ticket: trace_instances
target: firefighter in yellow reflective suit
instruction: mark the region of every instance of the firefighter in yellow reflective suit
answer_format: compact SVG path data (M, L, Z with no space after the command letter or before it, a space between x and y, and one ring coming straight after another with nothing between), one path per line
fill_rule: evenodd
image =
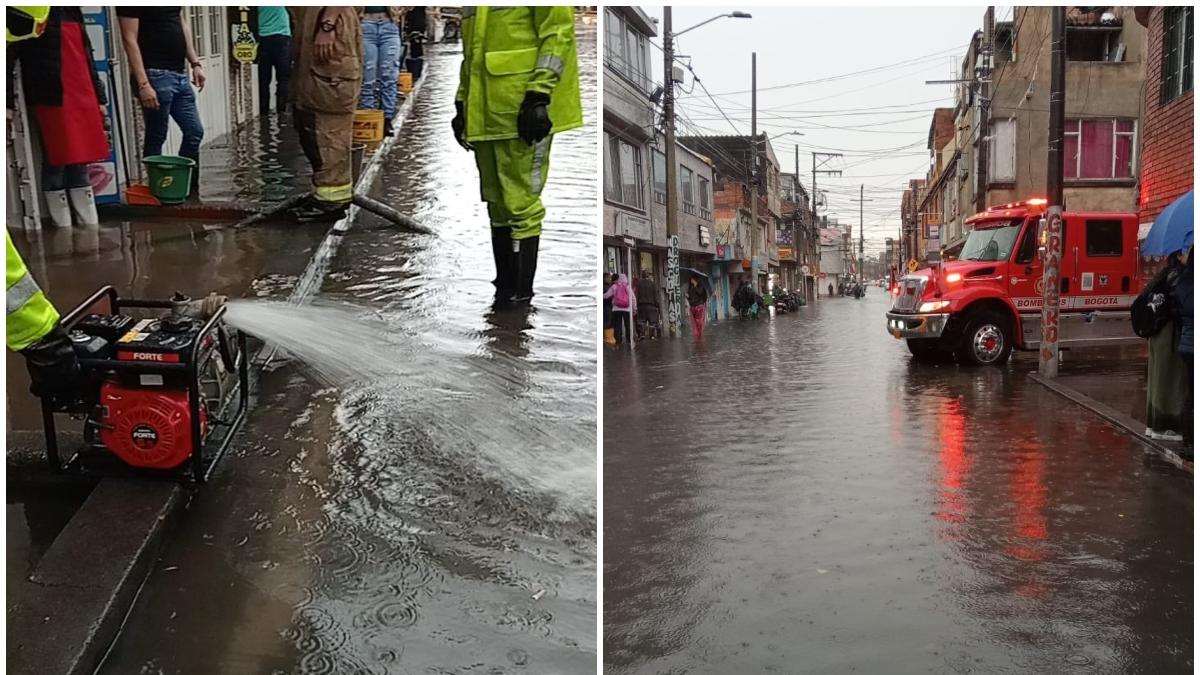
M69 338L59 323L59 314L33 279L15 248L10 235L6 230L6 341L9 348L22 354L26 359L32 381L33 394L40 395L70 388L78 371L78 362Z
M474 151L480 177L482 200L488 204L496 278L496 298L499 303L526 303L532 298L540 235L545 212L540 196L548 174L550 146L553 134L583 126L573 8L564 6L481 7L464 7L462 29L464 56L455 103L454 134L460 144Z

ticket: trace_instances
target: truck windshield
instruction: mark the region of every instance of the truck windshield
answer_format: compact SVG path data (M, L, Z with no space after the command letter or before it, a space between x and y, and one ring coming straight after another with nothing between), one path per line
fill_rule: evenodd
M1021 228L1021 220L1015 220L1001 225L982 229L976 229L970 232L958 259L976 261L1000 261L1007 260L1011 252Z

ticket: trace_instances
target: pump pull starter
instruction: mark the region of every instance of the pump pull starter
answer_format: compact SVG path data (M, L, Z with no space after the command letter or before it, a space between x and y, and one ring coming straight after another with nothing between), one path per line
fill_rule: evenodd
M103 286L61 320L71 339L82 370L74 386L65 392L41 399L48 460L53 469L109 472L122 466L197 483L205 482L228 447L236 429L245 416L248 403L248 358L245 335L224 324L224 297L213 294L198 302L178 292L168 300L144 300L121 298L112 286ZM65 414L82 419L85 447L63 462L59 456L54 415Z

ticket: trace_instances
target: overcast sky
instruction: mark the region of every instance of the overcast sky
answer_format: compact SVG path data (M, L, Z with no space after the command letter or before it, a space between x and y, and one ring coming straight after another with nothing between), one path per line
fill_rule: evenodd
M934 107L953 105L952 85L925 85L925 80L952 78L974 31L981 28L985 7L889 8L749 7L674 7L673 22L676 33L716 15L736 10L752 13L752 19L722 18L677 39L677 55L689 56L692 68L732 123L726 120L688 73L678 101L681 133L750 133L751 52L757 51L759 131L767 133L784 172L795 170L795 145L800 145L800 171L806 189L811 189L811 151L843 152L846 157L833 160L828 167L844 171L842 177L817 176L818 189L830 189L828 214L843 223L859 223L858 185L866 184L864 211L867 255L882 251L885 236L898 237L900 196L909 178L923 177L928 165L927 136ZM662 45L662 7L643 7L660 22L656 45ZM652 48L656 79L662 81L662 51ZM1010 7L997 7L997 21L1011 17ZM845 75L830 81L783 87ZM799 130L805 136L773 136Z

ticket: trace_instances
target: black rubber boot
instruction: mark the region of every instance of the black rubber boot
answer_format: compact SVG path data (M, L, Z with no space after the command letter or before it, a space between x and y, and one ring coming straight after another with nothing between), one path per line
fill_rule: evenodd
M510 300L514 304L530 302L534 294L533 285L536 271L540 237L536 236L521 240L514 240L512 258L515 271L515 291Z
M496 287L495 300L499 303L504 304L508 302L516 289L513 264L514 255L512 251L513 247L511 236L511 227L491 227L492 247L496 276L492 283Z

